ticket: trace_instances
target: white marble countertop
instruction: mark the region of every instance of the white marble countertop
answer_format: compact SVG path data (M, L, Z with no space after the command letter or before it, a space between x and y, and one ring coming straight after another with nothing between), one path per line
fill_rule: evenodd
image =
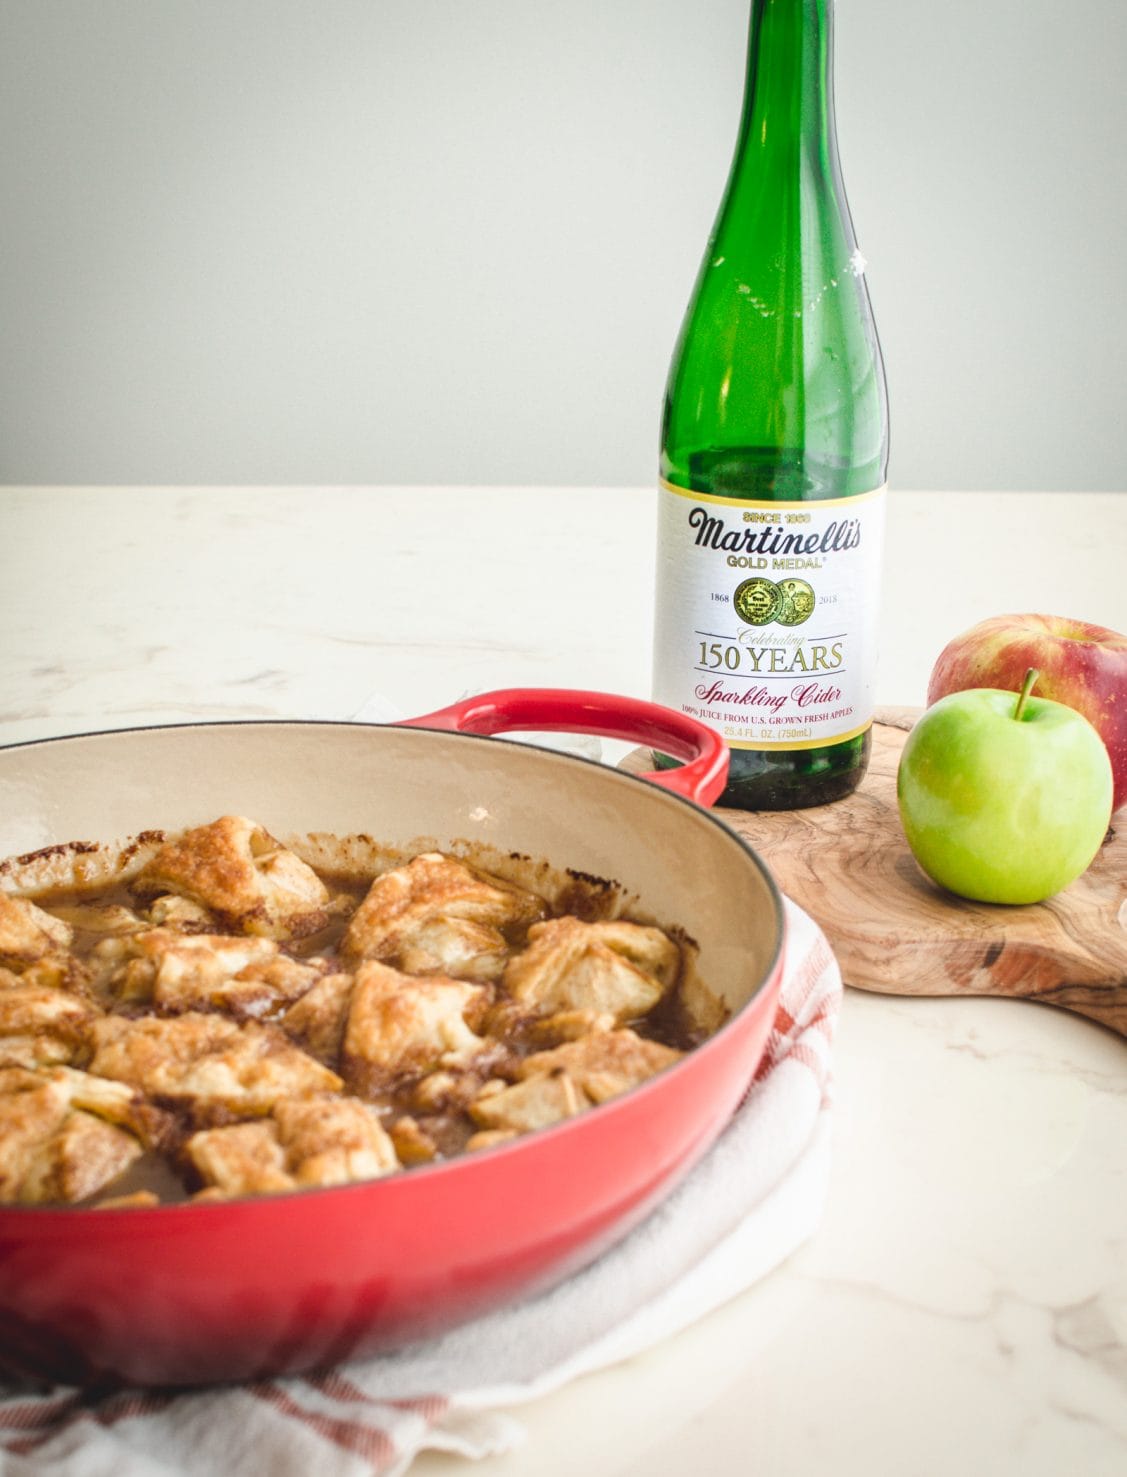
M848 991L837 1043L834 1171L820 1232L768 1280L643 1357L580 1381L520 1411L529 1439L520 1451L480 1464L481 1473L672 1477L688 1472L856 1476L1119 1477L1127 1468L1127 1044L1093 1024L1025 1002L896 999ZM648 696L655 496L646 489L0 489L0 743L100 728L223 717L389 717L430 710L468 692L518 684L582 686ZM1127 630L1127 495L896 494L890 504L880 701L919 705L933 658L951 636L979 618L1009 610L1049 610ZM453 1458L426 1456L411 1470L420 1477L451 1477L464 1467Z

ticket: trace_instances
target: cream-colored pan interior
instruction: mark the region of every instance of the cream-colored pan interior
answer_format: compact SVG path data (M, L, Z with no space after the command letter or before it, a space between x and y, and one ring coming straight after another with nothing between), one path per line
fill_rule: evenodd
M436 847L470 855L482 865L545 890L610 883L607 907L681 931L697 944L696 970L731 1011L739 1008L767 976L782 941L779 897L766 871L744 843L706 812L645 782L593 763L518 743L404 728L322 723L238 723L130 730L54 740L0 749L0 858L0 887L26 892L82 880L100 881L117 868L139 865L146 848L130 851L127 843L146 830L174 831L230 813L247 814L315 861L340 857L344 837L349 870L378 870L387 855ZM26 862L12 859L59 846Z

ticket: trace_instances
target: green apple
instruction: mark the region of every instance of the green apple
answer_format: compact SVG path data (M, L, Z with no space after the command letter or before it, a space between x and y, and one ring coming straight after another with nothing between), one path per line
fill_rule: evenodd
M925 711L910 733L900 760L897 787L900 815L909 846L923 870L942 887L961 896L990 903L1025 904L1041 901L1064 888L1087 869L1104 839L1110 821L1113 781L1108 751L1091 722L1069 706L1029 695L1038 673L1030 671L1020 695L997 689L969 689L946 696Z

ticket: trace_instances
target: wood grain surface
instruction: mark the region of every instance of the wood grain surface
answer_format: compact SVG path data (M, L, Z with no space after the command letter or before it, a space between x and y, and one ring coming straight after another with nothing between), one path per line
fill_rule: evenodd
M782 889L820 923L836 952L847 985L890 994L932 996L979 995L1030 998L1073 1010L1127 1036L1127 807L1113 818L1112 830L1088 872L1057 896L1037 905L1014 907L973 903L950 895L931 882L913 860L899 823L895 787L900 752L917 710L879 712L869 772L856 792L842 802L801 811L753 813L724 809L716 811L765 858Z

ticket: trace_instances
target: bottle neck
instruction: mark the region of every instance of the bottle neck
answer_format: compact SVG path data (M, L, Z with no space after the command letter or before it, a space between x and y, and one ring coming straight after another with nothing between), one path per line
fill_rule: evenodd
M806 160L832 173L837 162L833 108L832 44L833 0L753 0L750 21L746 80L739 140L739 156L755 156L779 165L805 154Z
M838 161L832 97L832 0L752 0L746 91L735 158L671 367L662 434L663 471L676 484L723 495L807 500L864 493L882 484L887 456L887 420L880 354Z

